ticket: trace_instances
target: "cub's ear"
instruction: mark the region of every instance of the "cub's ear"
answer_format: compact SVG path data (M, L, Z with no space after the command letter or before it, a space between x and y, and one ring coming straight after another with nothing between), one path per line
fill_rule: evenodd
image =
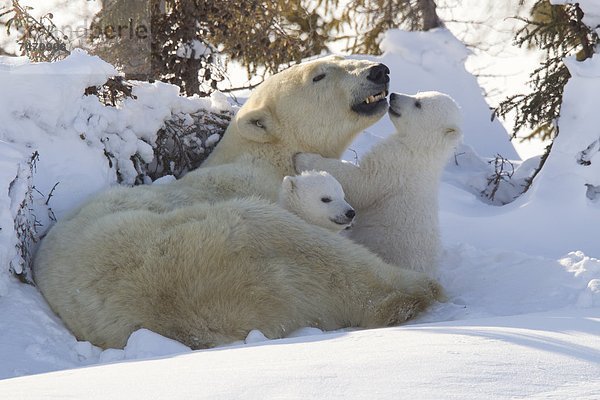
M239 134L246 139L258 143L267 143L275 141L276 138L273 133L277 130L276 129L273 116L269 109L265 107L260 109L250 110L246 112L242 109L235 118Z
M282 185L285 190L289 192L294 192L296 188L296 178L292 176L285 176L283 180Z

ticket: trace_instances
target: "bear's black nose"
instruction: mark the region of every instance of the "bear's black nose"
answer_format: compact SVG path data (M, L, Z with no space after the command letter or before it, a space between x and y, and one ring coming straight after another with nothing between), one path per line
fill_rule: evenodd
M367 79L375 83L380 84L385 84L390 81L389 76L390 71L388 67L384 64L379 64L370 68L369 73Z
M355 217L355 210L351 209L352 210L348 210L345 215L347 218L352 219Z

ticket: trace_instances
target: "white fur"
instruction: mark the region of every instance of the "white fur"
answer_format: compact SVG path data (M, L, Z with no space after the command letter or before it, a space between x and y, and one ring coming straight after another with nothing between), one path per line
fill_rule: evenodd
M301 154L296 157L297 170L312 169L321 169L329 172L341 182L349 201L358 211L355 226L348 232L348 237L372 250L388 262L418 271L433 274L437 265L440 251L440 239L438 217L438 191L440 175L449 156L461 137L460 129L461 119L459 108L449 96L435 92L426 92L411 96L396 94L391 95L390 117L396 128L396 132L373 148L362 160L359 167L313 154Z
M266 80L251 96L233 119L224 136L205 164L180 180L162 185L114 189L99 195L55 225L42 242L35 259L34 274L37 285L53 309L78 338L103 347L122 347L132 331L144 327L197 349L244 339L250 330L258 329L272 339L304 326L332 329L347 326L377 327L400 323L416 315L439 296L439 286L426 276L392 266L350 240L309 224L275 204L283 177L293 172L293 153L315 151L327 156L339 156L357 133L385 114L387 104L380 104L369 116L353 111L350 106L383 89L367 79L374 62L329 58L295 66ZM313 83L314 75L326 73L326 78Z
M289 211L294 213L307 222L337 232L350 227L354 218L354 210L345 200L345 194L339 182L327 172L321 171L304 171L301 175L284 177L281 187L279 198L279 205Z

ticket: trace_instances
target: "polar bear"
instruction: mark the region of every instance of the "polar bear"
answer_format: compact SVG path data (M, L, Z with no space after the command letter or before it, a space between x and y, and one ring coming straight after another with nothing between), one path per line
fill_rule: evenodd
M329 172L340 181L351 204L356 207L358 215L355 225L348 233L348 237L372 250L388 262L407 268L433 275L437 266L441 246L438 219L438 190L441 173L449 157L461 138L461 114L458 106L450 96L436 92L423 92L413 96L394 93L390 96L389 116L397 131L378 144L362 158L359 166L310 154L299 154L296 158L297 170L312 169L322 169Z
M50 305L77 337L101 347L123 347L130 333L142 327L196 348L204 348L244 339L252 329L258 329L270 338L277 338L306 325L330 330L346 326L377 327L398 324L416 315L440 296L440 285L424 275L396 267L348 239L309 224L276 204L283 176L293 174L293 154L300 152L317 152L326 157L339 157L357 133L387 113L388 69L383 64L335 57L299 64L267 79L256 89L231 122L219 144L203 166L171 184L112 189L93 198L52 227L41 244L34 261L34 280Z
M345 200L345 194L339 182L328 173L324 171L304 171L301 175L284 177L281 187L278 204L285 209L297 215L307 222L335 232L339 232L350 227L355 217L355 211Z

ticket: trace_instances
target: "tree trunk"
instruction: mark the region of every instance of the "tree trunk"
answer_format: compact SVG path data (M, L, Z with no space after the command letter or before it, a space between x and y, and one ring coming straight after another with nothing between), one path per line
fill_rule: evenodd
M418 5L422 15L423 27L422 27L424 31L443 26L443 24L436 12L437 5L436 5L434 0L419 0Z

